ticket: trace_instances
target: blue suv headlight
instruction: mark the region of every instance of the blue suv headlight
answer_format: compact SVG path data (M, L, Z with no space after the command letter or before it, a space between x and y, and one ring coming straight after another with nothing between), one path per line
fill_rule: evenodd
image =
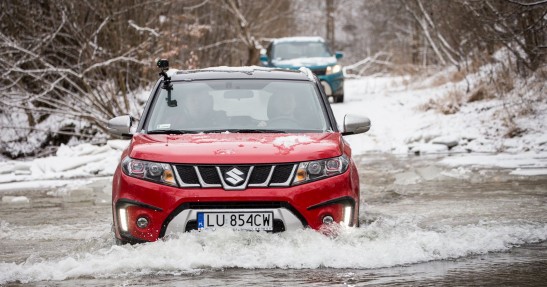
M340 65L336 64L338 65L328 66L325 73L327 75L332 74L339 73L342 69L341 65Z

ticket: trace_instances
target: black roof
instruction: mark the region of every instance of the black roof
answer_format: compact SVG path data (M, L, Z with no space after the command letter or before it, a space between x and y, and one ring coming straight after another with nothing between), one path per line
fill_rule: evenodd
M310 81L310 79L306 73L298 70L294 70L271 68L254 66L252 67L216 67L193 70L182 70L178 71L173 75L171 77L173 81L182 80L196 80L219 79L277 79Z

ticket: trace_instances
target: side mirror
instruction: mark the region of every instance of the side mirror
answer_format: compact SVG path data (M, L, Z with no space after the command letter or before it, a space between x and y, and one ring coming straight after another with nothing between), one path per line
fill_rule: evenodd
M338 51L334 53L336 54L335 55L336 59L340 59L344 57L343 56L344 54L342 52Z
M371 126L371 122L369 118L365 117L348 114L344 116L344 119L342 135L347 135L364 133L368 131L369 130Z
M119 116L109 120L107 125L110 133L126 137L130 137L132 136L131 132L131 128L133 121L133 117L132 117L128 115L123 115L125 116Z

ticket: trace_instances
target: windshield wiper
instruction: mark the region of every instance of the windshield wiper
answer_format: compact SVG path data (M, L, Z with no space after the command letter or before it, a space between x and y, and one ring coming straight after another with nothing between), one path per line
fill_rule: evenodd
M198 131L188 130L184 130L166 129L161 129L157 130L147 131L147 134L194 134L200 132Z
M287 131L282 130L262 129L219 129L217 130L205 130L202 132L207 133L221 133L225 132L234 133L287 133Z

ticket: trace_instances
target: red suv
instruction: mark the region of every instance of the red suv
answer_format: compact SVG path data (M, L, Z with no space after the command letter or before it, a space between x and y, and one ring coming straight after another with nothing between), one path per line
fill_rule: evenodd
M359 179L356 167L351 157L351 149L342 136L366 132L370 127L369 118L346 115L342 127L338 128L326 96L317 78L307 69L295 71L256 67L219 67L199 70L171 72L170 77L164 71L152 91L141 118L135 128L131 116L121 116L110 120L109 127L113 133L132 137L131 142L123 154L114 175L112 190L112 207L115 237L119 243L136 243L152 241L180 232L224 228L277 232L309 227L318 229L325 224L338 223L350 226L358 225L359 203Z

